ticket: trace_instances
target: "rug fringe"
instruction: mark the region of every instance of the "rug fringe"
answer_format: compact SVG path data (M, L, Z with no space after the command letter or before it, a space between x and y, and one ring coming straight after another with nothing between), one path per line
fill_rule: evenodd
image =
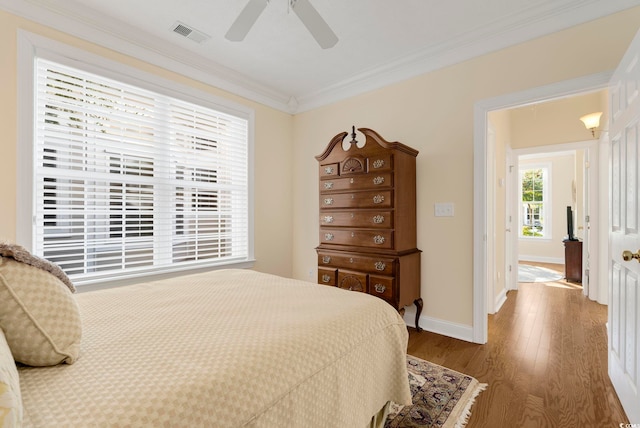
M471 408L475 402L478 395L488 387L488 384L484 383L478 383L470 390L465 391L465 396L468 392L469 394L468 400L465 406L460 412L461 413L459 417L455 423L454 428L463 428L467 425L469 418L471 415Z

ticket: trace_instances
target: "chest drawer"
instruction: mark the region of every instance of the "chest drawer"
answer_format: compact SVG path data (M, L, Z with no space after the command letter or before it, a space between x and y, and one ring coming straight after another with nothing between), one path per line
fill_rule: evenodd
M318 270L318 283L323 285L336 286L336 278L337 270L333 268L319 267Z
M393 248L393 231L389 230L359 230L337 229L330 229L322 228L320 231L320 244L352 245L360 247L375 248L385 248L383 249Z
M324 266L334 268L344 268L381 274L386 275L393 275L395 271L394 258L373 257L325 252L318 252L318 266Z
M392 191L390 190L386 190L382 191L369 191L345 193L325 194L320 195L320 209L333 208L374 208L378 207L383 208L390 208L393 202Z
M373 189L383 187L389 187L393 186L393 174L390 172L381 172L377 173L356 175L349 177L345 177L323 180L320 181L320 192L323 193L334 191Z
M339 227L346 226L360 228L379 228L388 229L393 228L393 211L323 211L320 216L320 226L332 226Z
M368 293L387 300L392 299L395 293L395 278L391 277L386 277L374 275L369 275L369 284Z
M393 155L389 154L385 154L383 155L375 156L368 158L368 169L369 173L375 173L379 171L387 171L393 169Z
M360 230L338 229L333 229L321 228L320 233L320 244L330 244L354 246L358 246L371 248L386 249L393 248L393 231L387 230Z
M337 286L343 289L352 291L367 292L367 275L360 272L354 272L346 270L338 270L338 279Z
M339 175L339 164L337 163L332 163L334 164L330 164L320 165L319 171L319 175L321 179L327 177L335 177Z

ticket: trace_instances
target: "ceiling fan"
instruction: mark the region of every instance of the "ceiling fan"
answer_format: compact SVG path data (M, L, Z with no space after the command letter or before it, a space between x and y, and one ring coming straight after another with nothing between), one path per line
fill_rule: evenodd
M320 46L324 49L331 48L338 42L338 38L321 16L308 0L288 0L290 10L293 10ZM231 41L242 41L248 33L268 4L270 0L250 0L236 19L224 37Z

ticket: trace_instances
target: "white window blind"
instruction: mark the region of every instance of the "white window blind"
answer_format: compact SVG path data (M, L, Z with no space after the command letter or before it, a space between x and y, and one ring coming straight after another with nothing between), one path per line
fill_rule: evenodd
M36 253L60 265L73 281L79 284L140 274L245 261L249 256L249 232L248 123L246 119L76 69L41 58L36 58L35 160L34 241Z

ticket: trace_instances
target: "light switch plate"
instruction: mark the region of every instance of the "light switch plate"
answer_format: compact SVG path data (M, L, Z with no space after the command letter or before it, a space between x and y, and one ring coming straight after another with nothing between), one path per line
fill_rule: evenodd
M434 215L437 217L453 217L454 215L454 204L452 203L436 203L434 206Z

